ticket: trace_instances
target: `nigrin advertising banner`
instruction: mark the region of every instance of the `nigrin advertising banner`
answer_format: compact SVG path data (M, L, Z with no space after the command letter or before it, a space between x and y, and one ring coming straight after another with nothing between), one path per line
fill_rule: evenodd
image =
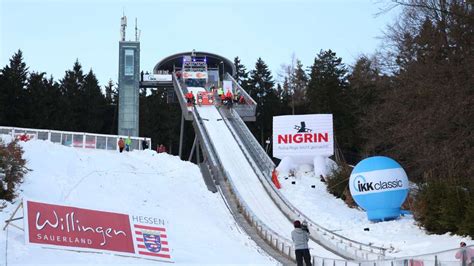
M332 114L312 114L308 115L293 115L277 116L273 117L273 156L282 159L285 157L312 156L318 155L329 156L334 155L333 124L333 119Z

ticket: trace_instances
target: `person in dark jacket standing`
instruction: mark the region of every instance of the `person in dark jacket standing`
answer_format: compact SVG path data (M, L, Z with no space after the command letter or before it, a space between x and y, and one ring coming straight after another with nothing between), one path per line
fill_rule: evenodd
M306 266L311 266L311 256L309 250L308 244L309 238L309 231L307 227L302 225L300 221L296 220L295 222L294 220L294 225L295 229L291 232L292 239L294 243L295 247L295 252L297 264L299 266L303 266L303 259L304 261Z
M142 141L142 149L144 150L148 149L148 142L145 137Z

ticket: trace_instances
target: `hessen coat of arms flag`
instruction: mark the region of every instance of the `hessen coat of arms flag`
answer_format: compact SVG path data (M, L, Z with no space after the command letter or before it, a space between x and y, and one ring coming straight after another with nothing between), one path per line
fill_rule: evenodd
M134 231L136 238L137 248L138 254L147 256L158 257L167 259L171 258L167 239L166 230L164 227L146 226L142 225L134 224Z

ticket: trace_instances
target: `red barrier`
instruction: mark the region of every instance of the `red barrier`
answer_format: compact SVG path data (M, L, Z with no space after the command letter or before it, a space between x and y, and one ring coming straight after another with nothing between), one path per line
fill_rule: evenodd
M272 181L277 188L279 189L281 188L281 184L279 183L278 176L278 172L275 170L273 170L272 173Z

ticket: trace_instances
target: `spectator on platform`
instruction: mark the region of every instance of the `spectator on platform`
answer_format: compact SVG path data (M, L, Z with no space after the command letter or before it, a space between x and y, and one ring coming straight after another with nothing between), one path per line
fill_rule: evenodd
M166 153L167 151L166 147L162 144L160 144L157 148L157 152L160 153Z
M148 149L148 142L145 137L142 142L142 149L144 150Z
M295 220L294 225L295 229L291 232L291 236L295 246L295 252L297 264L299 266L303 266L303 259L306 266L311 266L311 256L309 250L308 244L309 238L309 230L305 224L302 225L299 220Z
M225 95L225 99L226 103L228 106L229 107L231 107L232 106L233 96L231 91L229 90L228 89Z
M239 100L239 104L245 104L245 102L246 104L245 99L243 95L240 95Z
M124 141L122 137L120 137L118 141L119 152L122 153L125 145Z
M219 95L219 100L221 100L221 105L225 104L225 96L226 95L223 94Z
M30 140L30 136L25 133L21 135L17 138L21 141L22 141L26 142Z
M466 243L464 242L460 242L460 250L456 253L455 257L456 259L460 259L462 263L462 266L471 266L473 262L474 258L474 249L467 247Z
M222 98L222 95L224 95L224 89L223 91L222 87L219 87L217 91L219 97Z
M132 142L130 136L128 136L128 137L125 141L125 149L127 152L131 150L131 144Z
M187 92L185 96L187 101L187 105L190 106L194 104L195 104L194 94L191 92Z

